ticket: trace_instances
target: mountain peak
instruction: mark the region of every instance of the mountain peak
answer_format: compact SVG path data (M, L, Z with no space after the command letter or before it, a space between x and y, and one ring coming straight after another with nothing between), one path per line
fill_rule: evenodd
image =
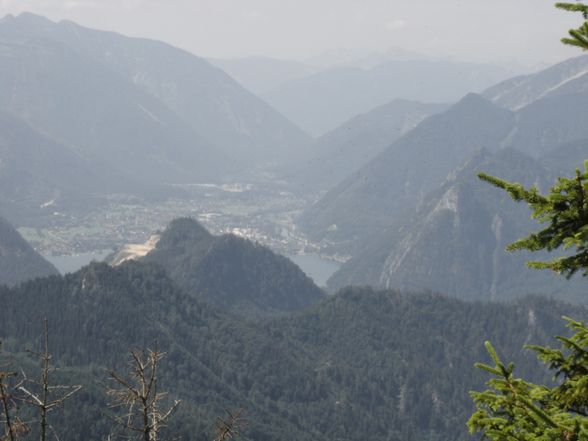
M493 103L485 98L481 95L474 93L469 93L460 100L455 104L454 108L462 108L467 109L471 108L475 106L477 107L482 106L490 107L499 109Z
M469 93L451 107L445 114L449 116L453 119L457 118L460 121L471 121L495 117L501 119L510 118L512 113L510 110L502 108L480 95L475 93Z
M9 40L19 40L26 39L33 35L44 32L50 32L56 24L54 22L43 16L28 12L23 12L17 15L7 14L0 21L0 32L2 33L2 37L8 37Z
M178 231L182 230L187 231L194 234L200 234L205 233L209 234L205 227L193 218L189 217L180 217L182 218L177 218L171 221L166 230L166 234L172 231Z
M278 314L301 309L322 299L324 293L295 264L283 256L276 254L268 248L246 239L231 235L213 236L195 220L190 218L181 218L173 221L163 233L156 247L141 260L159 265L165 269L173 280L186 292L196 294L208 302L223 310L246 316L260 316Z
M45 26L50 25L54 25L55 23L49 19L43 16L34 13L28 12L23 12L15 16L9 15L13 20L26 25L40 25Z
M210 238L211 235L199 222L192 218L186 217L172 220L168 226L162 234L157 246L159 248L163 248L172 247L182 242L193 240L197 240Z

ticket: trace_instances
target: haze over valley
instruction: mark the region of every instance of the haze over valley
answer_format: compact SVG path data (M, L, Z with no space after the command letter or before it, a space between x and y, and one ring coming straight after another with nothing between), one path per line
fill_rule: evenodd
M47 415L37 416L35 397L45 369L60 383L75 385L49 416L56 440L130 440L138 432L154 439L219 440L222 433L253 440L410 441L473 440L465 424L477 407L468 392L482 389L487 378L473 364L487 359L484 342L490 339L503 359L516 361L518 374L545 385L553 375L521 346L553 344L554 335L570 334L561 315L587 321L586 230L588 162L588 56L557 42L578 21L542 4L526 16L530 2L429 2L428 16L407 2L301 2L295 8L286 1L204 2L170 4L154 1L0 1L0 234L0 404L0 440L44 438ZM130 384L162 361L155 376L167 393L154 397L142 420ZM148 363L121 380L131 350L131 366ZM552 271L528 269L527 262L541 260ZM292 35L291 20L297 20L298 38ZM42 375L39 384L24 372Z

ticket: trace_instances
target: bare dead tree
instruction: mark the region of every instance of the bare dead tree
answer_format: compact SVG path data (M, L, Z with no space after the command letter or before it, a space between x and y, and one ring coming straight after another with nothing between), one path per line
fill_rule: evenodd
M18 385L12 382L17 378L18 373L10 370L10 364L0 366L0 422L4 427L4 433L0 435L0 441L16 441L22 435L28 433L28 428L17 415L17 411L18 407L13 392ZM2 346L0 341L0 352Z
M10 385L6 382L11 378L17 376L17 373L3 370L0 370L0 400L4 417L2 421L4 426L4 435L0 436L0 441L8 440L11 441L15 441L17 436L16 430L12 417L13 400L9 390Z
M241 408L233 412L226 410L227 415L225 418L217 417L216 426L216 433L217 435L214 441L228 441L233 438L240 436L242 429L246 426L247 422L242 416L244 410Z
M106 371L115 386L107 390L108 395L112 397L114 402L110 404L110 409L120 409L121 415L111 416L123 430L132 434L126 436L132 440L134 436L145 441L158 441L162 429L167 426L170 418L179 405L181 400L175 400L164 412L160 408L160 404L167 394L158 391L158 364L165 355L156 348L144 350L130 350L129 374L125 377L113 370Z
M41 360L41 378L37 380L27 378L23 372L23 383L17 389L22 392L23 396L22 400L31 406L36 407L39 413L39 421L40 427L39 436L40 441L46 441L48 428L52 432L55 438L59 439L52 426L48 426L48 414L61 406L71 397L81 389L82 385L75 385L71 386L61 385L52 386L50 383L50 375L56 370L51 365L52 356L49 352L48 324L45 318L44 325L44 347L43 352L28 351L36 357ZM29 390L29 383L34 390Z
M4 418L2 422L4 423L4 435L0 437L0 441L6 440L14 441L16 438L15 432L11 418L11 396L9 392L9 386L7 382L10 379L17 376L17 373L5 370L10 366L2 366L0 369L0 402L2 405L2 410L4 414ZM0 351L2 347L2 342L0 342Z

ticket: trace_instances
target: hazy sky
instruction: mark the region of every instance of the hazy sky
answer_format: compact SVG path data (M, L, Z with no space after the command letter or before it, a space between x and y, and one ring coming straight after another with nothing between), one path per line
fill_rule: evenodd
M300 59L334 48L352 48L381 49L392 46L459 59L480 61L513 60L528 64L542 64L573 56L579 52L562 46L558 41L569 27L578 26L581 16L554 9L553 1L539 0L0 0L1 15L28 11L44 15L54 20L69 19L90 27L117 31L127 35L147 37L163 40L202 56L229 57L256 55Z

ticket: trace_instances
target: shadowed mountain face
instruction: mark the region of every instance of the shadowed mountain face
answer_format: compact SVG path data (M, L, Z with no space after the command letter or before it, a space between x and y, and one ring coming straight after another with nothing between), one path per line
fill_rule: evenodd
M249 317L254 316L278 314L300 310L322 299L325 294L295 264L285 257L274 253L266 247L232 235L214 236L193 219L175 219L161 235L153 250L140 260L159 264L167 270L173 280L187 292L204 299L222 310Z
M517 121L516 128L504 142L504 146L510 146L520 150L536 158L544 155L551 151L557 146L588 138L588 128L583 114L588 105L588 93L583 92L579 93L551 96L535 101L517 112L516 117Z
M441 104L430 104L404 100L399 99L361 115L356 116L334 130L318 138L313 145L313 154L309 159L289 172L292 176L292 181L299 182L298 187L314 193L330 189L341 181L361 168L403 135L413 129L429 116L439 113L447 109L449 105Z
M58 274L56 268L35 251L6 220L0 217L0 284L13 285L35 278Z
M334 129L346 121L355 116L399 98L424 102L453 102L470 92L479 92L489 86L509 76L508 72L495 66L441 61L407 60L385 62L369 69L353 67L336 67L301 79L289 81L262 95L268 102L309 133L316 135L320 135Z
M439 188L428 196L420 209L397 228L382 234L357 256L349 261L328 281L331 290L349 284L370 284L383 287L407 290L429 289L466 299L503 300L532 293L586 303L585 282L580 276L568 281L554 273L525 269L526 260L549 258L545 253L531 254L524 252L508 253L504 250L508 244L536 229L535 223L530 219L528 208L522 204L515 204L507 194L479 180L476 175L481 171L529 186L536 185L545 190L553 177L539 162L515 150L506 149L496 153L482 152L470 160Z
M21 224L27 219L35 218L44 212L53 212L63 199L70 199L90 195L98 189L115 192L130 184L122 175L116 175L110 167L96 159L91 163L90 158L85 158L68 147L38 132L22 120L9 113L0 112L0 209L14 222Z
M10 222L20 225L39 226L54 216L54 212L71 209L82 209L104 203L104 195L115 193L133 193L149 199L174 194L174 190L163 186L158 180L161 176L152 176L152 180L142 180L136 175L130 177L130 170L121 169L112 158L104 158L100 152L84 151L68 141L60 140L48 135L43 129L35 128L32 123L12 113L0 110L0 210ZM156 171L162 170L166 166L162 164ZM145 164L139 157L136 162Z
M385 150L369 163L343 181L303 214L300 223L312 238L334 244L339 251L352 252L363 242L389 227L397 220L411 214L422 201L426 194L443 183L447 176L462 162L481 148L496 150L502 141L513 129L515 122L512 112L499 108L477 95L470 94L444 113L430 117Z
M540 159L541 163L555 174L559 176L563 175L568 176L576 169L581 169L582 165L588 158L588 138L577 141L564 144L553 149L542 157Z
M0 71L2 108L19 116L44 133L66 143L83 155L95 155L133 178L166 182L190 181L217 178L225 173L249 166L289 160L303 153L310 140L305 134L263 102L245 90L223 72L205 61L186 52L156 41L128 38L116 34L87 29L70 22L55 23L31 14L23 14L15 18L9 16L0 23Z

